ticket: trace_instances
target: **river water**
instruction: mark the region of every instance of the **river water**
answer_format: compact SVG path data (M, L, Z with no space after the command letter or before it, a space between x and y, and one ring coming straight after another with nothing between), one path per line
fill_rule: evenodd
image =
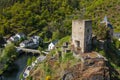
M4 80L19 80L19 77L22 72L23 72L26 67L27 61L29 57L25 55L26 56L22 56L18 58L15 62L19 67L19 69L16 73L16 70L15 73L9 77L4 78Z

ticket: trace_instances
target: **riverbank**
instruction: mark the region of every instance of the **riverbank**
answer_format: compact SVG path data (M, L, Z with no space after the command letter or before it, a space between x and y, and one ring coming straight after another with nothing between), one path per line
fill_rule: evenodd
M22 55L15 61L15 63L18 67L18 71L14 71L13 74L9 75L11 76L8 75L8 76L3 79L5 80L19 80L19 77L22 72L23 72L26 67L28 58L32 58L30 57L32 56Z

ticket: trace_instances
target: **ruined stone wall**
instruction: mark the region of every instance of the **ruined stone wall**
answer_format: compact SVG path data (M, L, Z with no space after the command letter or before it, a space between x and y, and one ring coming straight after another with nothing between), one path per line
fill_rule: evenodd
M90 51L91 50L92 40L92 21L85 21L85 51Z
M72 42L75 47L79 47L81 48L81 50L83 53L90 50L91 49L91 45L92 33L92 21L88 20L89 21L83 20L73 20L72 23ZM79 43L79 46L78 45Z

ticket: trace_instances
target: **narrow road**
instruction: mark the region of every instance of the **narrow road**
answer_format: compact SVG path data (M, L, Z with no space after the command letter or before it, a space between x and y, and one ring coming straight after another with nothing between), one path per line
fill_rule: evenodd
M38 50L32 49L23 48L19 47L16 47L16 48L18 52L22 50L22 51L27 52L36 53L40 53L38 54L42 53Z
M31 70L40 62L41 62L46 59L46 56L41 56L43 55L39 56L34 62L33 61L31 65L27 66L27 67L23 73L23 78L27 78L28 77Z

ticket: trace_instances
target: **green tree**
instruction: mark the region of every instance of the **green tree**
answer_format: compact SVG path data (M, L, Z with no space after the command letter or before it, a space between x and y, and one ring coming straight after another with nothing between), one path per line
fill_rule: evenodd
M118 50L120 47L120 41L118 40L116 40L115 45Z
M107 31L109 30L106 26L102 24L103 25L99 25L98 28L99 28L96 32L97 38L100 39L106 39L107 37Z
M6 45L6 46L2 53L1 57L5 62L8 61L12 61L17 57L18 53L16 51L16 47L15 49L14 44L10 44Z
M4 71L13 71L11 70L16 69L16 67L13 62L14 62L14 61L16 58L18 54L16 51L16 47L15 49L14 44L8 44L8 46L7 44L5 48L2 52L0 58L0 65L3 65L3 68L0 69L1 74L0 72L1 75ZM13 66L14 64L14 68ZM12 67L11 68L11 66L12 66Z
M57 31L53 32L52 39L55 40L60 38L62 36L59 34L62 34L58 31L60 30L55 30Z
M30 58L28 58L27 63L27 65L31 65L32 61L32 59Z

